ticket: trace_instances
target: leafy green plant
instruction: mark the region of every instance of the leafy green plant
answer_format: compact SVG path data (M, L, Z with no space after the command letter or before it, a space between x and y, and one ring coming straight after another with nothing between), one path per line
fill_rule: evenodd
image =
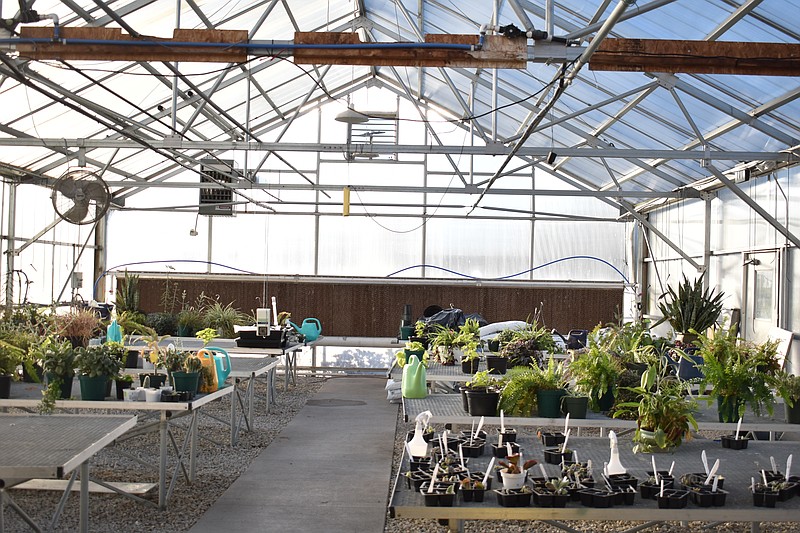
M669 287L664 301L659 303L659 309L663 317L657 324L667 319L675 332L685 334L692 332L701 334L714 325L721 312L724 293L715 294L713 290L703 288L702 278L698 278L692 283L684 274L682 282L678 286L677 293L673 288Z
M575 380L575 390L581 394L588 396L590 399L591 409L599 410L598 402L600 397L610 390L612 394L616 394L616 385L623 369L621 363L610 352L594 342L590 342L586 352L574 354L573 358L568 367L568 375Z
M410 341L405 343L404 349L399 350L395 355L398 366L402 368L406 363L410 352L417 352L418 357L419 357L418 353L422 351L421 362L424 366L428 366L429 359L429 355L423 344L417 341Z
M711 337L701 336L696 340L700 346L697 354L702 355L703 359L701 387L711 386L711 398L720 398L722 418L727 418L728 412L732 409L739 412L734 419L744 415L745 407L749 406L758 417L764 409L772 416L774 409L774 398L772 389L778 386L777 342L768 342L760 345L737 338L736 328L732 328L716 330ZM734 420L723 420L729 422Z
M86 348L78 348L76 351L75 364L82 375L93 377L106 376L111 377L116 376L121 369L123 364L120 360L113 355L102 345L99 345Z
M186 306L177 314L177 323L179 327L191 331L193 334L203 327L203 312L193 306Z
M482 387L489 388L501 387L505 380L505 376L499 376L494 374L490 374L488 370L476 372L473 376L472 379L465 384L469 388L478 388Z
M498 405L498 410L503 410L506 414L514 416L531 416L532 411L537 405L537 392L540 387L541 380L540 376L541 372L537 367L529 366L518 366L508 369L505 378L505 384L501 390Z
M0 375L10 375L14 376L16 373L17 366L21 363L24 353L21 349L8 343L8 342L0 340Z
M794 375L784 371L782 371L776 375L776 389L789 407L793 407L796 401L800 401L800 376Z
M232 303L222 305L218 300L208 299L211 303L206 307L204 317L205 325L220 331L222 337L227 338L233 338L235 335L234 326L247 324L251 321L247 315L234 308ZM278 322L282 321L279 313ZM287 316L284 321L288 320Z
M509 361L507 363L509 368L519 366L524 367L537 366L541 364L543 351L539 349L540 344L534 339L513 339L502 347L499 353Z
M203 341L203 345L206 346L210 344L215 338L219 337L217 331L213 328L208 327L196 332L195 336Z
M177 316L166 312L157 312L148 314L146 316L145 324L154 330L160 335L176 335L178 322Z
M659 364L651 366L642 375L639 387L629 389L638 395L638 401L619 403L613 416L617 418L627 411L632 411L636 414L637 430L634 436L634 452L643 452L648 453L658 449L664 450L680 445L684 438L690 438L690 429L697 430L697 423L693 414L696 408L696 402L689 396L684 394L687 385L670 375L668 362L665 357Z

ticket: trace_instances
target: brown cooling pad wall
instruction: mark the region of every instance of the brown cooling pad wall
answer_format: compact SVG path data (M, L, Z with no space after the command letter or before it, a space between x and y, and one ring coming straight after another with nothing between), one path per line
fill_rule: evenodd
M448 308L451 304L467 313L480 313L489 323L510 320L523 320L532 316L536 308L543 304L542 317L546 326L566 334L571 329L592 329L596 324L614 321L622 306L623 288L593 288L577 287L531 288L462 286L443 283L439 285L361 284L328 282L323 283L268 281L268 295L277 297L278 311L291 311L293 321L299 323L306 317L315 317L321 321L324 335L341 336L393 337L398 335L404 304L412 304L412 318L419 318L430 304ZM176 279L170 282L177 284L178 304L174 310L179 311L181 293L186 290L186 301L192 302L201 291L210 296L219 295L221 304L232 302L235 307L251 315L257 307L270 307L268 300L264 306L259 300L264 290L264 281ZM161 299L165 286L164 279L147 279L144 274L140 279L141 305L145 312L162 311Z

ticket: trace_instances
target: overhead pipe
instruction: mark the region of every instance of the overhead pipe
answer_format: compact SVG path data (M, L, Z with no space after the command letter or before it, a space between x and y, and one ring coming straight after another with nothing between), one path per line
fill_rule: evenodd
M618 4L576 62L571 71L562 77L551 99L537 114L531 121L525 131L494 175L489 181L479 197L469 211L468 215L475 210L489 189L500 176L505 168L557 101L576 76L582 67L587 63L602 41L610 32L615 24L623 14L627 7L633 4L637 0L620 0Z

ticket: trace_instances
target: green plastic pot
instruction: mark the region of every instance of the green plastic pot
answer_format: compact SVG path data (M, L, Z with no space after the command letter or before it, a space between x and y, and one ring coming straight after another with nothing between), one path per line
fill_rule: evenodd
M545 418L561 418L561 400L567 393L567 391L563 389L557 389L555 390L541 390L537 391L538 416Z

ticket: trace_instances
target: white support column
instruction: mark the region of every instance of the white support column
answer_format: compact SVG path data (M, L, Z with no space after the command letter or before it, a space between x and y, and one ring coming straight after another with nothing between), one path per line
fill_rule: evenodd
M5 302L6 309L10 310L13 304L13 273L15 269L15 256L14 252L16 232L15 231L17 183L10 183L8 197L8 217L7 236L5 254L6 252L6 279Z

